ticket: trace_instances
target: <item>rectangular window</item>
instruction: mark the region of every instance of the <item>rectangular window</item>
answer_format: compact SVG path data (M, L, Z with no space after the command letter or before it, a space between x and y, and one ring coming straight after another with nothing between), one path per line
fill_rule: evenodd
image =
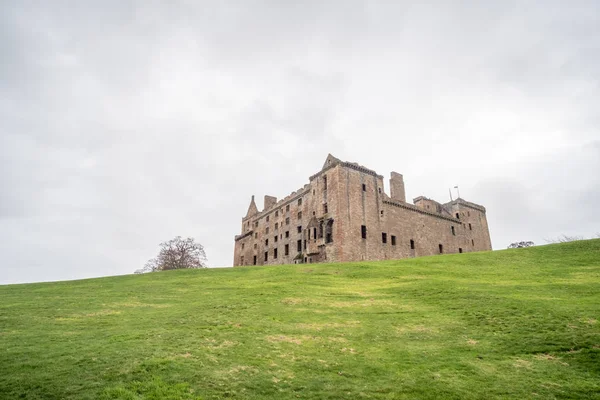
M264 255L264 261L267 262L268 260L268 252L265 252Z
M286 231L285 233L285 237L288 238L289 238L289 231Z
M472 246L474 246L474 240L472 238Z
M300 233L302 233L302 226L298 226L297 228L297 232Z
M298 199L297 205L300 206L302 205L302 198Z
M278 235L274 236L274 242L277 242L278 240L278 236L276 236Z
M366 184L362 184L362 190L365 191L366 191Z
M469 225L469 230L472 230L472 226L470 222Z
M242 249L242 251L245 247L245 243L242 243L241 247Z
M457 219L460 219L460 215L461 214L457 213L455 214Z
M286 205L286 212L289 212L290 210L290 205L288 205L290 204Z
M453 236L454 235L455 236L456 235L455 231L455 227L453 226L451 226L451 231Z
M255 231L254 238L257 239L258 235L257 231L256 233Z
M278 211L275 211L275 217L278 217L279 213Z
M256 265L257 263L257 257L255 254L253 257L253 265Z
M415 244L414 240L411 239L410 242L410 249L414 250L415 248Z
M459 253L463 253L463 249L461 248L459 248Z
M254 249L257 249L257 243L254 243Z
M275 223L274 229L277 230L278 228L278 223Z
M287 256L289 255L289 244L285 244L284 249L284 255Z
M315 228L313 228L313 239L316 239L317 237L317 229Z
M443 252L443 245L441 244L439 244L439 253L442 254Z
M327 190L327 176L324 176L323 179L323 184L324 190Z
M361 228L361 235L362 239L366 239L367 235L367 229L365 225L362 225Z
M303 241L299 240L297 242L297 251L300 252L302 251L302 242Z
M328 212L328 207L327 203L324 203L323 206L323 211L326 215Z
M298 212L297 217L298 220L301 220L302 218L302 212Z
M378 188L379 195L380 194L382 193L382 189L380 188Z
M265 242L265 246L268 246L268 239L266 239Z
M290 219L288 216L285 220L285 224L288 225L289 225L290 221Z
M383 233L382 231L382 243L386 244L387 242L387 233Z
M307 247L307 242L305 239L303 244L304 246L303 245L304 249L305 251Z
M394 247L396 244L396 236L392 235L391 238L391 243Z
M244 265L244 256L241 256L240 259L240 265Z
M276 259L277 259L278 255L278 250L276 247L273 251L273 258Z
M270 216L267 216L266 218L266 222L269 222L270 218Z

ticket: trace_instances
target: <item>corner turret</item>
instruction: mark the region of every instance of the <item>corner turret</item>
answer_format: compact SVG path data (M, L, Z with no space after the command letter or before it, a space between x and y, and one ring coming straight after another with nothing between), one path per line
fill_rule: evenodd
M255 202L254 197L254 195L252 195L251 203L250 203L246 216L246 218L254 216L254 215L258 214L258 209Z

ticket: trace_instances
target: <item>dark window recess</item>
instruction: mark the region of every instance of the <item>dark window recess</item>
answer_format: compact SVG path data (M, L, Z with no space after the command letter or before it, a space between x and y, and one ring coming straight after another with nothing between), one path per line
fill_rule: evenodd
M299 240L297 242L297 251L300 252L302 251L302 242L303 241Z
M268 242L269 242L267 238L265 241L265 246L268 246Z
M302 198L300 198L299 200L298 198L298 202L297 205L300 206L302 205Z
M382 233L382 243L386 244L387 242L387 233Z
M285 237L288 238L289 238L289 231L286 231L285 233Z
M455 227L453 226L451 226L451 231L453 236L454 235L455 236L456 235L455 231Z
M415 244L414 240L411 239L410 242L410 249L414 250L415 248Z
M470 222L469 225L469 230L472 230L472 226Z
M329 204L325 203L323 205L323 211L326 215L328 212L328 205Z
M384 211L382 209L380 212L381 217L382 216L384 215Z
M254 249L257 249L257 245L258 244L254 243Z
M286 212L289 212L290 210L290 205L288 205L290 204L286 205Z
M275 217L278 217L279 213L278 211L275 211Z
M266 222L269 222L270 218L270 216L267 216L266 218Z
M361 235L362 239L366 239L367 237L367 229L365 225L362 225L361 228Z
M240 265L244 265L244 256L241 256L240 259Z
M460 215L461 214L457 213L455 214L457 219L460 219Z
M333 226L333 220L329 220L326 226L326 235L325 233L326 239L326 243L330 243L333 242L332 230Z
M316 239L317 237L317 229L315 228L313 228L313 239Z
M257 257L255 254L253 257L253 265L256 265L257 263Z
M442 254L443 252L443 245L441 244L439 244L439 253Z
M324 190L327 190L327 176L324 176L323 179L323 186Z
M396 244L396 236L392 235L391 238L391 243L394 247Z
M268 252L265 252L264 254L264 258L265 262L268 261Z
M472 238L472 246L474 246L474 240Z
M362 184L362 190L365 191L366 191L366 184Z
M311 237L311 232L310 227L307 231L308 238L310 241Z
M258 234L256 231L254 236L256 240L258 236Z
M302 233L302 226L298 226L297 228L297 232L300 233Z
M303 245L304 249L305 251L307 247L307 242L305 239L303 244L304 246Z
M275 223L274 229L277 230L279 225L278 223Z
M459 253L463 253L463 249L461 248L459 248Z
M278 250L276 247L273 251L273 258L276 259L278 258Z
M274 236L274 242L277 242L278 240L278 236Z
M301 220L302 218L302 212L298 212L297 216L298 220Z
M245 248L245 244L243 242L241 246L242 250Z
M378 193L381 194L382 192L381 188L378 188Z
M308 260L306 256L304 259L305 264L306 262L307 264L307 260Z
M470 216L470 212L468 210L467 215Z
M289 255L289 244L286 244L284 247L284 255L287 256Z

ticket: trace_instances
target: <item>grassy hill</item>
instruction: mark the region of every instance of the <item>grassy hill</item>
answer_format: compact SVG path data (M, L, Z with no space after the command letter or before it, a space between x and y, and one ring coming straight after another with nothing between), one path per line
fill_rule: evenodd
M38 399L271 399L521 398L600 398L600 239L524 249L430 257L401 261L177 271L66 282L0 286L0 399Z

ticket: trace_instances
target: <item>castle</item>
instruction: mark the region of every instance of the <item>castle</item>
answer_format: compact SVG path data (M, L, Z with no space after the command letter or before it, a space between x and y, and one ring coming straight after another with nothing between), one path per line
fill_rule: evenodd
M384 191L383 177L374 171L354 163L344 162L329 154L322 169L311 177L304 187L278 202L276 197L264 196L264 209L259 212L253 197L246 215L242 220L242 233L235 237L234 266L329 262L396 259L429 255L492 250L485 207L458 198L448 203L442 204L422 196L415 198L412 205L406 202L403 176L395 172L391 173L389 197Z

